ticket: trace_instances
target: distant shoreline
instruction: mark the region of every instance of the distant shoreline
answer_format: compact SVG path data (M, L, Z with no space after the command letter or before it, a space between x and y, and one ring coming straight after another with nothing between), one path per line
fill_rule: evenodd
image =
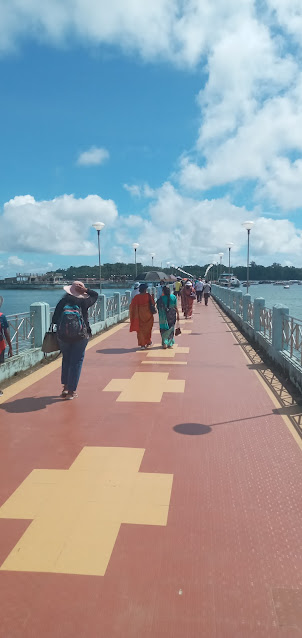
M73 282L64 282L60 284L19 284L21 283L13 284L12 283L8 284L0 283L0 290L62 290L63 286L71 284ZM110 282L102 281L102 288L111 289L119 289L124 288L126 289L133 286L134 281L118 282ZM87 284L87 286L97 290L99 289L99 284Z

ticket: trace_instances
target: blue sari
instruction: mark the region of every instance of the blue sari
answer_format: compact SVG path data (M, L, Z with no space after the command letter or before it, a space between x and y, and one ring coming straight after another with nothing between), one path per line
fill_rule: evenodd
M170 348L174 343L174 335L176 319L175 315L175 323L170 327L167 320L167 315L166 311L168 307L168 298L169 300L169 308L177 308L177 299L175 295L171 294L169 298L165 295L163 295L158 299L157 304L158 311L159 315L159 322L160 332L162 339L162 344Z

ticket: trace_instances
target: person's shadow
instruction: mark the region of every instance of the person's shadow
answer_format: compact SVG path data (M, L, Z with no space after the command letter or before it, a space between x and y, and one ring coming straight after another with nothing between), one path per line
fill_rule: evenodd
M26 397L21 399L17 399L0 405L0 409L1 409L9 413L25 413L37 411L48 408L47 406L64 400L57 396L45 396L43 397Z

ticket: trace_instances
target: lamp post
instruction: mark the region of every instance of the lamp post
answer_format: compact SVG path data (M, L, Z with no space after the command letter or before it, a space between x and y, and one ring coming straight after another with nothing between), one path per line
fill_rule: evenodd
M151 253L152 263L152 270L154 266L154 259L155 253Z
M229 257L228 269L229 279L229 283L228 285L230 286L231 267L231 249L234 244L231 242L230 242L225 245L228 247Z
M247 293L248 295L249 287L249 258L250 238L250 232L254 224L254 222L252 221L247 221L242 224L243 226L247 231L248 240L247 245L247 291L246 295Z
M135 276L137 279L137 262L136 255L137 249L139 246L139 244L137 243L133 243L133 245L132 245L134 249L135 265Z
M219 277L220 277L222 273L221 274L222 266L222 258L224 254L224 253L221 252L218 254L220 259L219 272Z
M106 225L102 222L97 222L91 225L96 229L98 237L98 245L99 265L99 289L101 295L101 265L100 246L100 232L104 227Z

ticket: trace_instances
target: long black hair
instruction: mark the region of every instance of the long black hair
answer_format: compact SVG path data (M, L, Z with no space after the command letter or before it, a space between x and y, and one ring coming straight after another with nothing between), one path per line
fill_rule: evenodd
M167 307L169 310L170 302L170 289L169 287L165 285L162 289L163 294L167 297Z

